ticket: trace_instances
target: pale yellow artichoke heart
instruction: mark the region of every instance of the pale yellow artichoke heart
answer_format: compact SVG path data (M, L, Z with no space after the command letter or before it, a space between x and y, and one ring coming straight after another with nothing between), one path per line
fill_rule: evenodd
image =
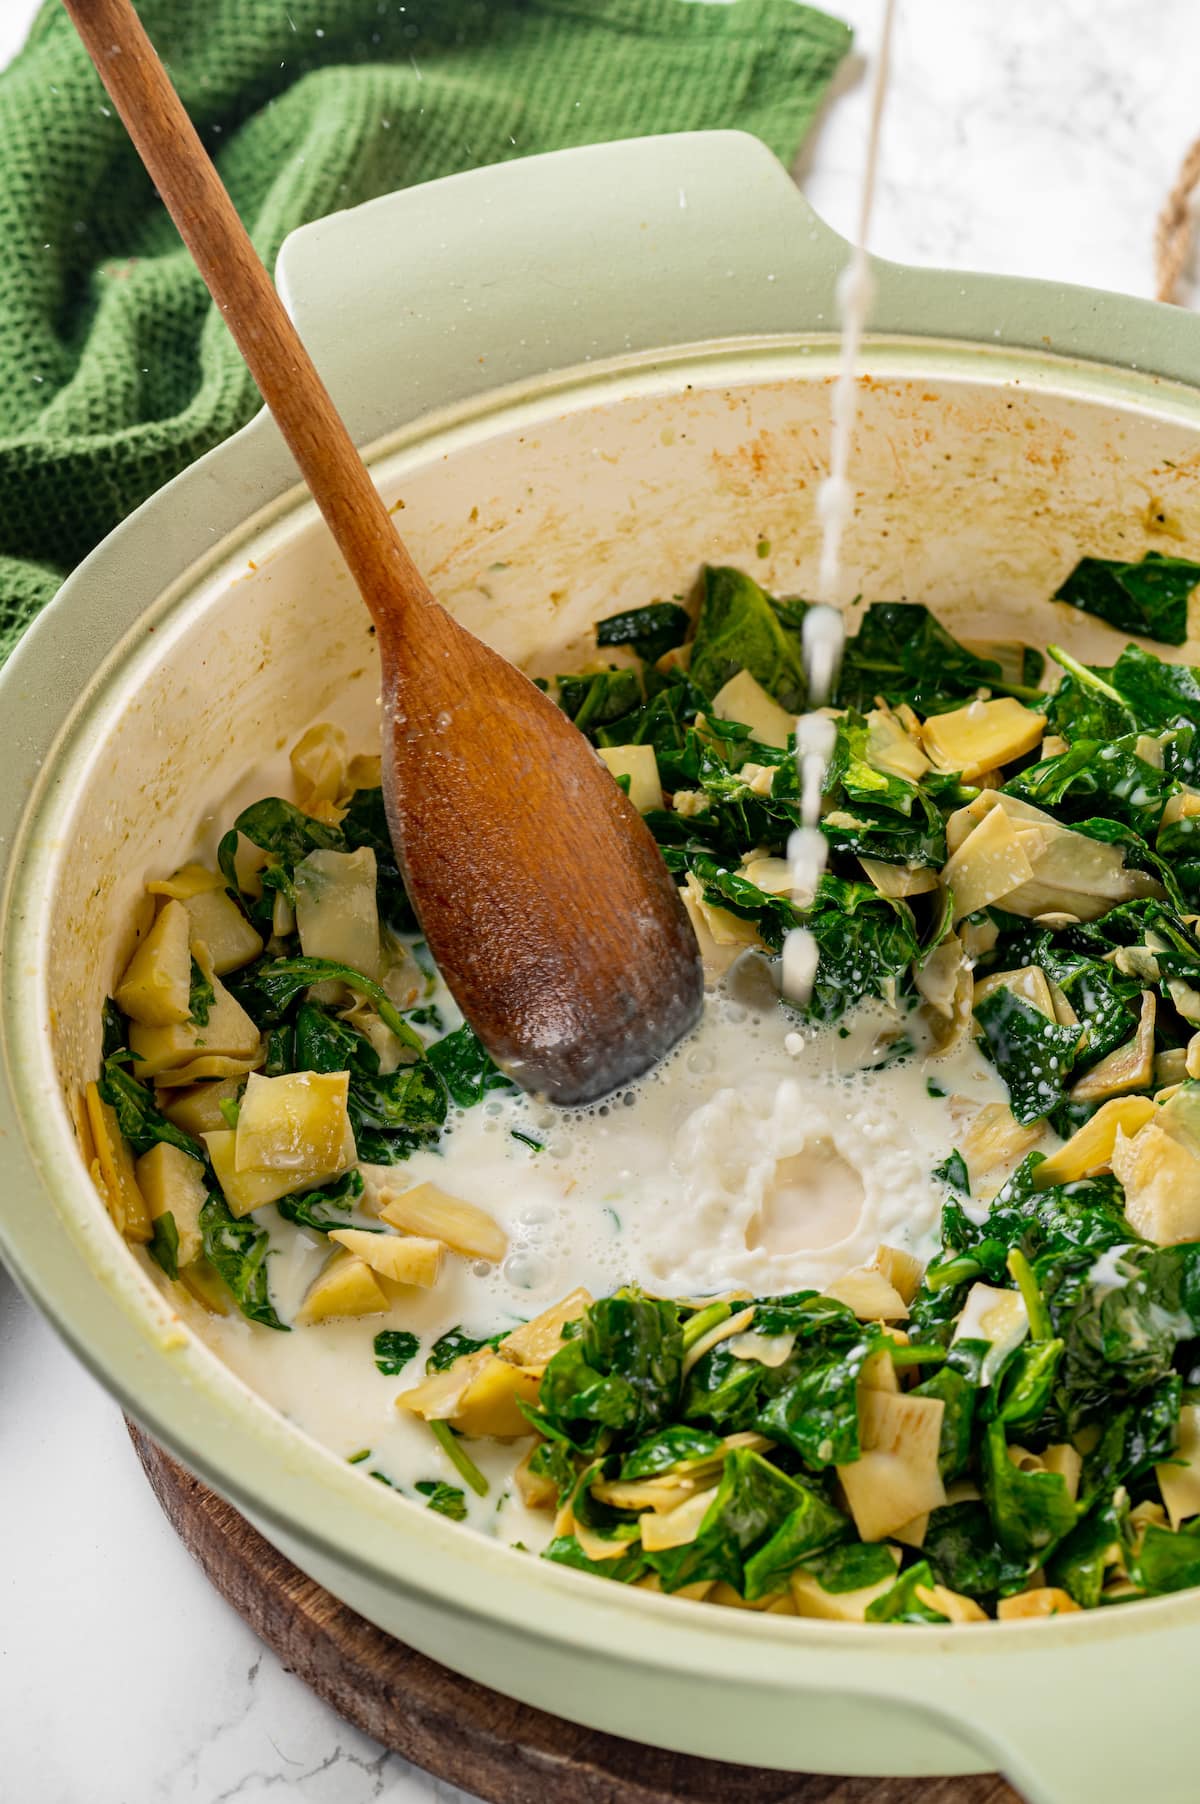
M201 1056L219 1056L242 1060L257 1060L261 1045L258 1027L212 971L206 947L195 941L191 951L213 987L214 999L209 1008L207 1022L202 1025L192 1020L160 1026L132 1022L128 1041L135 1058L135 1070L140 1080L151 1078L163 1071L188 1065Z
M1078 1102L1102 1100L1149 1087L1154 1078L1155 1046L1156 993L1147 989L1142 996L1139 1026L1131 1040L1120 1045L1089 1070L1069 1091L1070 1100Z
M439 1239L453 1251L466 1257L497 1263L504 1258L508 1248L508 1237L493 1217L475 1205L449 1194L430 1182L424 1182L401 1193L381 1192L383 1199L379 1212L382 1219L405 1232Z
M877 708L866 713L867 728L866 759L873 769L912 783L919 783L930 767L930 762L915 739L907 732L899 719L889 709Z
M347 1110L349 1075L346 1071L327 1073L300 1071L274 1077L252 1074L248 1077L237 1121L234 1163L239 1174L250 1171L334 1170L339 1164L350 1124Z
M1156 1111L1158 1118L1149 1120L1130 1137L1118 1130L1111 1158L1111 1170L1124 1189L1126 1215L1136 1234L1161 1246L1185 1243L1200 1239L1200 1149L1190 1135L1176 1136L1162 1120L1178 1096Z
M203 1251L199 1216L207 1196L204 1167L200 1161L168 1142L159 1142L137 1160L135 1169L138 1186L154 1220L170 1213L178 1236L177 1262L180 1268L193 1263Z
M861 1458L836 1468L856 1526L863 1541L881 1541L918 1517L945 1504L945 1489L937 1466L944 1406L941 1400L860 1387L858 1400Z
M787 749L790 735L795 731L795 717L777 703L748 671L743 669L727 682L713 698L712 713L716 718L737 722L749 728L753 738L761 743L780 749Z
M85 1094L86 1116L96 1155L93 1165L93 1176L98 1178L98 1187L115 1226L125 1239L143 1243L150 1240L152 1233L149 1209L136 1180L134 1162L128 1145L120 1131L115 1111L100 1097L96 1083L88 1083Z
M1156 1465L1155 1472L1161 1494L1172 1528L1177 1530L1183 1521L1200 1514L1200 1405L1186 1404L1181 1407L1176 1433L1176 1442L1169 1459Z
M377 876L375 855L371 847L361 847L351 854L319 849L308 854L293 870L296 922L304 955L338 962L374 980L381 974L381 945L377 901Z
M340 1176L355 1164L357 1156L353 1133L347 1122L345 1137L338 1159L331 1168L319 1166L281 1171L237 1171L234 1130L226 1129L203 1134L217 1180L232 1214L240 1217L280 1198L314 1188Z
M312 812L316 805L337 802L347 784L349 769L347 736L342 729L327 721L309 727L290 751L289 760L295 781L298 802L302 809Z
M989 905L1032 879L1033 867L1016 829L1003 808L993 808L988 810L952 853L942 871L942 880L953 892L953 916L956 921Z
M847 1592L833 1592L824 1590L815 1574L799 1568L790 1575L789 1582L797 1614L801 1616L848 1622L865 1620L867 1608L891 1589L894 1579L890 1577L871 1585ZM888 1550L898 1568L902 1556L899 1548L889 1546Z
M663 795L654 748L646 743L598 748L598 755L614 778L629 777L628 797L633 806L641 813L663 808Z
M437 1284L445 1248L440 1241L424 1237L384 1234L361 1229L345 1228L330 1231L329 1238L360 1258L378 1275L394 1283L429 1288Z
M191 965L189 917L183 903L169 899L158 913L147 934L133 954L114 992L117 1005L133 1022L153 1029L188 1023L190 1011Z
M1130 1138L1155 1115L1157 1105L1147 1096L1123 1096L1109 1100L1057 1150L1036 1166L1033 1176L1034 1188L1047 1188L1109 1171L1118 1131Z
M921 733L927 754L942 771L958 771L966 781L1004 765L1034 750L1040 744L1047 718L1028 709L1013 697L1003 697L988 701L974 701L961 708L926 719Z
M307 1291L296 1317L297 1324L310 1325L332 1319L380 1314L390 1309L390 1300L376 1276L365 1262L343 1249L337 1249L325 1264Z

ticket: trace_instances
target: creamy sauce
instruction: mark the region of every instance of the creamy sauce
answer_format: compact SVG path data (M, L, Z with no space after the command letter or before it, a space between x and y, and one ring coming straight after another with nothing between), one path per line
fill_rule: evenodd
M361 1466L408 1490L425 1478L461 1483L422 1421L395 1409L394 1397L419 1379L432 1340L456 1325L480 1337L529 1318L582 1284L597 1296L633 1280L660 1294L699 1295L740 1288L764 1295L824 1285L870 1258L881 1240L928 1258L945 1193L929 1172L951 1147L955 1130L944 1098L929 1095L926 1076L979 1104L1005 1096L996 1074L969 1041L944 1061L925 1060L918 1015L899 1018L878 1003L864 1005L838 1027L796 1031L777 1004L759 1011L724 989L709 997L701 1025L651 1076L592 1109L566 1112L508 1092L452 1114L440 1144L395 1167L364 1167L366 1177L398 1191L427 1178L493 1214L509 1235L510 1251L500 1267L450 1257L435 1290L412 1292L390 1315L305 1326L283 1336L238 1317L192 1319L229 1365L294 1423L344 1458L369 1450ZM487 1498L467 1497L470 1521L484 1532L537 1549L551 1533L550 1516L525 1510L510 1479L523 1447L472 1441L471 1454L492 1482ZM271 1287L276 1308L288 1320L329 1253L322 1236L290 1226L270 1207L257 1214L272 1237ZM418 1333L422 1349L401 1375L384 1377L375 1369L372 1342L382 1327ZM873 1071L901 1028L916 1047L915 1054ZM460 1018L441 985L433 997L448 1031Z

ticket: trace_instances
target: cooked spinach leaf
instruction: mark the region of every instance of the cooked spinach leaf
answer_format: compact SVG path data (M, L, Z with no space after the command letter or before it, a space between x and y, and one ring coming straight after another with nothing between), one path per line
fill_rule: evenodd
M206 1159L202 1144L169 1121L158 1109L152 1091L135 1079L123 1063L126 1053L110 1054L105 1061L98 1087L101 1098L114 1109L120 1130L136 1156L141 1156L159 1142L167 1143L201 1162Z
M464 1521L467 1517L467 1509L464 1491L443 1481L429 1480L415 1482L415 1491L425 1497L428 1508L455 1521Z
M394 1376L400 1373L418 1353L420 1342L419 1337L410 1331L384 1330L375 1335L373 1345L375 1363L379 1371L386 1376Z
M427 1061L444 1084L453 1102L460 1108L469 1108L493 1090L513 1090L517 1087L494 1063L469 1024L464 1025L430 1045L426 1055Z
M177 1279L179 1274L178 1261L179 1237L173 1214L168 1211L154 1218L152 1237L146 1250L170 1279Z
M1138 564L1085 556L1081 559L1052 598L1086 612L1117 628L1174 645L1183 644L1187 637L1188 601L1200 578L1200 564L1149 550Z
M215 991L212 983L205 975L194 957L190 960L189 1018L198 1025L203 1026L208 1024L210 1010L215 1003Z
M627 645L648 663L652 664L667 651L682 644L690 627L690 618L686 610L677 604L660 602L617 613L596 622L596 642L602 647Z
M350 1210L354 1199L363 1193L364 1183L360 1171L353 1169L337 1180L317 1188L279 1199L275 1205L279 1213L286 1221L323 1233L346 1226L345 1217ZM363 1225L365 1231L380 1231Z
M278 1317L271 1301L267 1267L270 1251L270 1239L267 1231L248 1217L235 1219L221 1195L210 1193L200 1212L200 1226L205 1254L230 1291L241 1312L250 1320L272 1329L288 1331L287 1325Z
M1027 1123L1043 1117L1062 1100L1081 1037L1080 1028L1058 1025L1009 988L999 986L978 1001L974 1013L987 1053L1009 1088L1011 1109L1018 1122Z
M805 707L807 689L799 627L802 616L791 603L788 624L784 625L777 605L748 575L728 567L706 567L704 574L704 587L689 669L690 680L710 699L739 671L745 669L786 709L797 714Z

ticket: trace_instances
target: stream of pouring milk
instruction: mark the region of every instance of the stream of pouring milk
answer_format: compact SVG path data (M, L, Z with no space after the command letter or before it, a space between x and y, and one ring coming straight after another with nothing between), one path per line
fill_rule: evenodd
M857 410L856 374L862 335L872 297L872 279L866 249L874 200L883 110L889 70L895 0L886 0L880 46L873 83L867 149L856 242L837 289L842 332L839 373L832 393L830 470L818 493L818 511L823 528L818 587L830 601L811 608L805 619L802 639L810 710L796 722L796 754L801 784L801 827L791 835L788 846L794 903L803 909L811 906L826 862L828 846L818 824L825 776L836 740L834 721L818 711L828 704L838 677L844 642L841 547L844 529L853 516L855 496L847 473ZM782 989L787 998L802 1007L808 1003L817 971L820 950L809 928L789 930L782 949Z

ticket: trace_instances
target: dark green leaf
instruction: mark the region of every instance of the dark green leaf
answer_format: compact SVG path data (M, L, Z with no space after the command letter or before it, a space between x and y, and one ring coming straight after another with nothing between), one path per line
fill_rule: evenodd
M622 1461L619 1476L623 1482L655 1476L674 1469L688 1462L704 1458L718 1451L722 1444L721 1438L703 1429L684 1423L676 1423L658 1431L640 1442Z
M659 602L611 615L596 623L597 642L602 647L628 645L646 662L653 663L667 651L682 644L690 627L690 618L686 610L677 604Z
M207 1026L210 1011L215 1002L215 991L213 985L201 969L194 956L190 962L189 1017L198 1026Z
M364 1188L363 1178L357 1169L353 1169L329 1184L277 1200L276 1207L281 1217L294 1224L323 1233L346 1226L345 1217L352 1207L353 1199L361 1195ZM381 1231L369 1228L364 1225L364 1232Z
M1188 601L1200 578L1200 564L1150 551L1137 564L1090 557L1081 559L1052 599L1076 607L1123 631L1140 634L1167 644L1182 645L1187 639Z
M341 823L341 832L348 852L368 846L375 854L377 879L377 903L381 919L396 932L408 932L416 928L417 922L408 897L389 832L382 788L360 788L352 796Z
M783 625L770 597L749 576L728 567L707 567L704 574L704 591L689 667L690 680L710 699L740 670L747 669L763 688L786 709L797 714L805 707L807 688L799 633Z
M120 1130L136 1156L141 1156L159 1142L165 1142L203 1163L205 1155L201 1144L165 1118L158 1109L152 1091L136 1080L124 1066L121 1054L114 1054L106 1060L98 1087L101 1098L114 1109Z
M982 1033L984 1048L1009 1088L1011 1109L1018 1122L1027 1123L1045 1116L1062 1098L1073 1066L1081 1034L1079 1027L1059 1026L1009 988L1000 985L977 1002L974 1014Z
M375 1363L379 1371L386 1376L396 1376L416 1357L420 1344L419 1337L410 1331L384 1330L375 1335L373 1345Z
M917 1624L936 1624L949 1622L949 1618L919 1595L920 1591L932 1591L935 1581L929 1562L923 1559L898 1577L889 1591L869 1604L866 1611L866 1621Z
M426 1360L425 1371L429 1374L446 1370L458 1359L469 1355L485 1347L495 1347L511 1330L505 1329L488 1338L478 1339L466 1335L460 1326L449 1330L436 1340Z
M270 1243L268 1232L249 1218L235 1219L220 1195L210 1194L200 1211L200 1224L205 1254L225 1283L242 1313L250 1320L272 1329L287 1331L287 1325L280 1320L271 1302L267 1271Z
M512 1090L517 1087L495 1065L468 1023L429 1046L426 1056L427 1062L438 1074L454 1103L461 1108L470 1108L490 1092L498 1090Z
M437 1480L416 1481L414 1489L426 1498L428 1508L455 1521L464 1521L467 1517L465 1494L462 1489Z
M152 1237L147 1250L169 1279L178 1279L178 1259L179 1237L173 1213L166 1212L154 1218Z

